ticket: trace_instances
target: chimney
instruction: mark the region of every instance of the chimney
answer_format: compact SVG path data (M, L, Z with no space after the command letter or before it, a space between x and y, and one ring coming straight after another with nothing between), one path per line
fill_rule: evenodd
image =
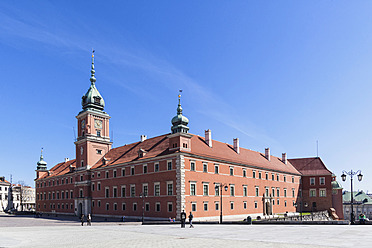
M213 147L212 146L211 130L210 129L206 130L205 131L205 140L209 147Z
M266 157L269 162L270 160L270 148L265 148L265 157Z
M69 160L69 158L65 158L64 161L64 162L68 162Z
M147 136L146 135L142 135L140 136L141 142L142 142L146 140L147 138Z
M238 153L239 155L240 151L239 142L239 138L234 138L233 141L233 147L237 154Z
M282 162L285 164L287 164L287 157L286 153L282 153Z

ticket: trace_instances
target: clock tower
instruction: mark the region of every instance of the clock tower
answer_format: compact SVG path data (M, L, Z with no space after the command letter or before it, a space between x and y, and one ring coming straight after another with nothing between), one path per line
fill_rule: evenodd
M90 80L91 84L87 92L82 98L82 110L76 117L78 121L78 137L75 143L76 147L76 166L78 170L88 169L92 166L105 154L111 149L112 142L110 141L109 132L109 119L111 118L104 110L104 101L95 85L96 80L94 66L94 50L92 54L91 76Z

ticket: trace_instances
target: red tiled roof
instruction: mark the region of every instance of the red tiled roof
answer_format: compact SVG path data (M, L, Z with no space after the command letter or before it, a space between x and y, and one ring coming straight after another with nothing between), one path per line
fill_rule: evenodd
M1 180L0 182L4 182L10 184L10 182L8 182L8 181L4 179L5 180Z
M107 167L105 166L120 164L133 161L142 160L138 156L138 151L141 149L146 151L146 155L142 159L147 159L152 157L156 157L172 153L174 153L169 151L169 142L167 136L170 134L163 135L148 139L142 142L138 142L111 149L104 157L107 160L105 165L103 161L103 158L98 161L92 168L96 168Z
M310 175L332 175L332 172L327 169L322 160L318 157L310 157L312 158L307 158L289 159L293 166L305 176Z
M290 163L284 164L280 158L273 156L270 157L270 162L266 159L265 155L259 152L243 148L240 147L240 154L236 153L232 145L213 140L212 143L212 147L209 147L205 141L205 138L200 136L194 135L191 140L191 144L192 154L213 158L221 160L234 162L256 167L260 168L290 173L296 174L300 174Z
M40 178L45 178L57 176L67 174L70 170L69 168L71 164L71 166L76 167L76 159L75 159L64 162L59 163L53 167L49 170L51 173L48 177L48 174L47 174Z

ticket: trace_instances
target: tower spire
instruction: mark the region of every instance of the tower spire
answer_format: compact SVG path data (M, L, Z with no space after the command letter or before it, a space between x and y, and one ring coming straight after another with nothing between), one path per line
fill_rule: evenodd
M177 114L176 116L172 118L172 128L171 126L172 133L188 133L189 127L187 126L189 122L188 118L182 115L181 99L181 95L180 93L178 96L178 101ZM179 91L181 94L182 90L179 90Z
M45 170L47 169L46 165L48 164L44 161L43 156L43 147L41 150L40 160L37 162L37 170Z
M90 80L92 85L94 85L96 81L95 75L94 64L94 54L95 50L92 50L92 59L91 72L91 76Z

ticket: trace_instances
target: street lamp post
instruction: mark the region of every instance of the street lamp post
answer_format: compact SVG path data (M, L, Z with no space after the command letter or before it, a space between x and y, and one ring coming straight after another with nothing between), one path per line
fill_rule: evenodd
M141 192L140 197L142 200L142 225L144 222L144 201L146 196L147 198L147 195L143 193L142 194Z
M350 176L351 184L351 209L350 220L351 224L355 224L355 219L353 205L353 176L357 175L358 180L361 181L363 177L362 173L361 175L361 170L355 171L352 170L348 172L344 171L342 172L343 174L341 175L342 181L346 181L346 175L348 175Z
M222 213L223 215L222 207L223 203L222 205L222 197L223 191L222 189L224 188L226 192L228 189L228 188L227 184L222 184L222 183L220 184L215 186L215 190L218 191L220 188L220 224L222 224Z

